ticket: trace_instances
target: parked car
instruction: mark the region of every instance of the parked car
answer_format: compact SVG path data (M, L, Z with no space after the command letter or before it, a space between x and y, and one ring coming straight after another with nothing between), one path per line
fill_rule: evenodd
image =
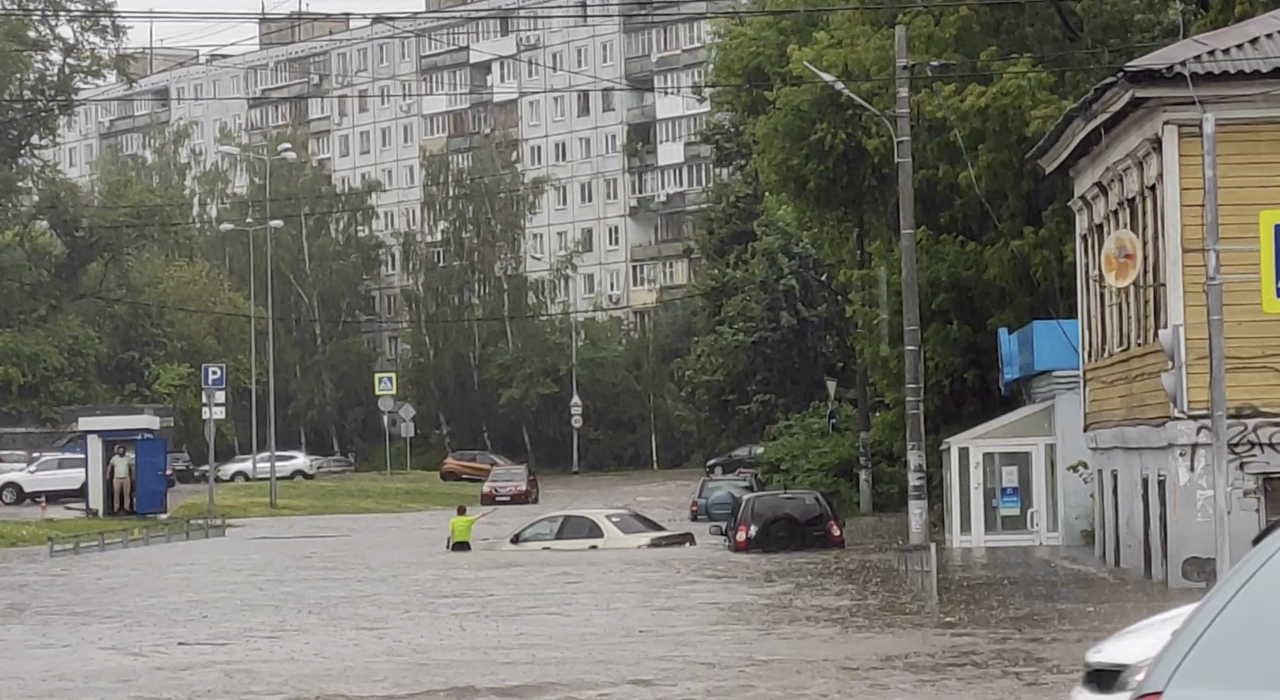
M316 471L317 475L333 475L353 472L355 469L355 462L346 456L338 455L332 456L311 456L311 460Z
M728 538L730 548L736 552L779 552L809 549L845 548L842 520L827 498L817 491L798 490L794 491L767 491L751 493L740 499L737 510L725 525L712 525L709 531L710 535Z
M33 460L31 453L25 451L9 450L0 450L0 473L5 473L24 470Z
M203 483L208 477L208 465L194 465L186 450L169 452L167 456L168 466L172 473L175 483Z
M756 444L749 444L737 448L723 455L717 456L706 462L705 467L706 474L710 476L732 474L742 470L753 470L764 450L763 446Z
M1146 664L1161 651L1195 608L1195 603L1161 613L1138 622L1120 631L1086 651L1083 673L1080 682L1070 693L1069 700L1129 700L1136 685L1135 674L1144 669Z
M706 477L700 479L694 490L690 504L690 520L695 522L702 518L719 522L728 522L739 499L747 494L761 490L757 481L753 475L736 475L734 476Z
M1280 589L1280 538L1273 535L1280 526L1280 519L1267 525L1252 541L1253 548L1220 580L1194 608L1168 642L1151 661L1135 663L1127 672L1127 681L1133 685L1132 697L1142 700L1236 699L1273 700L1280 698L1280 673L1272 666L1274 659L1272 632L1280 623L1280 610L1275 603L1275 592Z
M523 466L499 454L480 450L462 450L452 452L444 459L439 470L439 478L444 481L457 481L461 480L478 481L485 481L494 467L503 466Z
M41 457L22 470L0 474L0 504L10 506L19 504L26 500L35 501L43 497L49 500L65 497L85 497L87 490L87 464L84 456L76 454L56 454Z
M505 539L482 539L472 543L475 549L508 551L549 550L639 549L678 546L692 546L696 544L694 534L687 532L672 532L653 520L635 511L620 509L562 511L538 518Z
M270 453L259 453L257 458L255 471L253 457L249 455L238 456L217 466L215 470L215 480L220 481L244 482L256 479L270 479ZM304 453L296 451L277 451L275 462L277 479L305 480L315 478L316 470L311 460Z
M513 504L517 503L530 504L538 504L540 497L540 487L536 475L526 466L500 466L492 469L482 488L480 500L482 505Z

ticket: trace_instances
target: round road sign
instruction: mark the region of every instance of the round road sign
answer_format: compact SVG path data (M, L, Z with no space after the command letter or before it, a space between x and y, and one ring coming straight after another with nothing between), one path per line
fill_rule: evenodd
M380 410L385 413L390 413L394 407L395 403L394 399L390 396L381 396L378 400L377 405Z
M581 415L575 415L571 417L571 426L575 429L580 429L583 425L584 421Z

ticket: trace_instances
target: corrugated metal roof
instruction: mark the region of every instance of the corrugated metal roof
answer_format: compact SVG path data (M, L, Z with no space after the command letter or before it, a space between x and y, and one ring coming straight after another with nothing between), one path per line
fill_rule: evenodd
M1280 69L1280 11L1273 11L1231 26L1198 35L1157 50L1130 62L1124 66L1123 73L1130 75L1154 72L1166 74L1217 75L1227 74L1264 73Z

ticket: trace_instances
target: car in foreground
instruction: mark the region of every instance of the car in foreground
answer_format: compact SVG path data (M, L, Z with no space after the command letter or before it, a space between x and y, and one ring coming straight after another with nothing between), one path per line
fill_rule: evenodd
M694 490L690 503L690 520L696 522L703 518L717 522L725 522L729 520L740 499L747 494L761 490L754 476L750 475L737 475L733 476L707 477L700 479Z
M257 455L256 470L253 456L249 455L238 456L217 466L215 470L215 480L226 482L243 482L270 478L271 462L270 453L261 453ZM311 459L302 452L294 451L276 451L275 466L277 479L305 480L315 478L316 471Z
M1140 621L1120 631L1089 649L1085 655L1084 669L1080 682L1070 693L1069 700L1129 700L1138 680L1135 676L1161 651L1194 610L1197 604L1190 604L1164 612Z
M1272 536L1280 526L1280 520L1275 520L1253 539L1253 547L1208 593L1194 608L1168 643L1151 661L1134 664L1126 674L1135 686L1132 697L1138 700L1280 700L1280 670L1275 665L1274 631L1280 626L1280 609L1275 600L1276 591L1280 589L1280 537Z
M457 450L449 453L443 461L439 469L439 478L443 481L485 481L494 467L507 466L524 466L499 454L481 450Z
M635 511L623 509L563 510L538 518L505 539L481 539L472 543L477 550L506 551L551 550L568 551L603 549L642 549L696 545L694 534L687 532L672 532L653 520Z
M713 476L736 473L743 470L754 470L764 450L763 445L753 444L741 446L727 453L708 460L705 465L705 471L708 476Z
M735 552L785 552L812 549L842 549L846 547L841 519L826 496L819 492L808 490L791 490L787 491L764 491L749 494L740 499L737 510L725 525L712 525L709 534L726 538L730 549Z
M0 474L0 505L11 506L20 504L25 500L37 501L41 498L48 500L67 497L83 498L87 491L87 462L82 454L55 454L41 457L22 470Z
M505 504L537 504L540 499L540 486L536 475L526 466L502 466L493 468L481 489L480 502L482 506Z

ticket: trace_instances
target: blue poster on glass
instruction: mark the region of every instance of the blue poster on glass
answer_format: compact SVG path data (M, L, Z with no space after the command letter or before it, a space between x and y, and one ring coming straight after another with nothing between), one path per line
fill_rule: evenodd
M1013 516L1020 515L1022 511L1021 507L1020 490L1018 486L1005 486L1000 488L999 505L999 514L1002 516Z

